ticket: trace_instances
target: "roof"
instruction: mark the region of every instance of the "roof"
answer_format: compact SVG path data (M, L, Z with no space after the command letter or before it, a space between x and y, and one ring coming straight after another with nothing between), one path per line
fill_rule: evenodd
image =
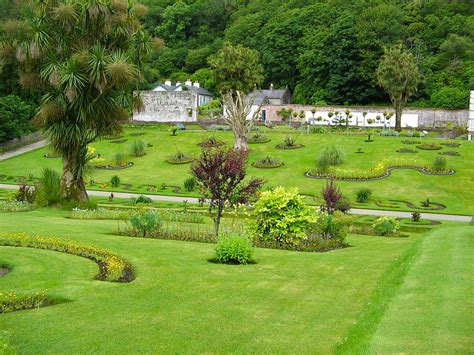
M156 86L154 90L156 90L156 88L161 87L167 91L171 92L176 91L179 87L186 88L190 91L196 92L197 94L205 96L213 96L213 94L211 93L206 89L202 87L190 86L182 84L176 85L168 85L160 83Z
M286 88L287 89L266 90L258 90L252 91L254 92L249 95L255 95L254 104L259 105L263 104L270 99L284 99L285 94L287 93L288 89Z

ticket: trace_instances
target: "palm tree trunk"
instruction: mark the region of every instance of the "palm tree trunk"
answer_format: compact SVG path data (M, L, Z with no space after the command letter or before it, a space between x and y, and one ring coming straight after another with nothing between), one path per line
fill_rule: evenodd
M88 196L86 191L84 182L82 176L76 178L73 172L74 170L74 160L70 159L66 157L63 157L63 170L61 178L61 190L62 196L68 200L83 202L88 202Z

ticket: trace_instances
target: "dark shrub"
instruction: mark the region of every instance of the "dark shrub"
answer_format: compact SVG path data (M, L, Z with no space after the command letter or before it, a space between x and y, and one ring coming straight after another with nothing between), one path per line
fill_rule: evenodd
M146 196L141 195L140 197L139 195L139 197L135 199L135 203L138 204L148 204L152 203L152 199Z
M190 192L192 191L196 188L197 182L195 178L194 177L190 177L184 181L184 188L187 189L185 190Z
M362 188L356 191L356 198L357 202L361 203L365 203L366 202L370 199L372 192L370 189L366 188Z
M421 220L421 216L420 212L415 211L414 210L411 214L412 221L417 222L419 222Z
M120 184L120 180L119 176L115 175L111 178L111 186L114 187L118 187Z
M33 203L35 199L36 195L36 191L34 187L30 186L22 185L21 184L15 196L15 200L21 202Z

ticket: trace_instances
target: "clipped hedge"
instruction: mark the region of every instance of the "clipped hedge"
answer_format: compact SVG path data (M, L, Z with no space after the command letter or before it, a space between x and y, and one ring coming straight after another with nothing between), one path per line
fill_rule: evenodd
M0 233L0 245L4 246L23 247L52 250L80 256L91 260L97 263L100 271L97 279L105 281L118 282L130 282L134 280L135 276L131 264L123 258L107 250L80 242L55 237L31 236L25 233Z

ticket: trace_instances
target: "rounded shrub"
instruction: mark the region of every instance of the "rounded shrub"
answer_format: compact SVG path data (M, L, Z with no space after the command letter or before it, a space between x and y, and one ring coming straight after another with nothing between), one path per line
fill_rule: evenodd
M253 249L252 241L248 237L236 235L224 235L219 237L215 251L216 257L219 262L224 263L246 264L252 261Z
M373 230L376 234L384 236L393 234L399 231L400 225L399 221L392 217L386 216L381 217L377 218L372 226Z
M135 199L135 203L138 204L148 204L152 203L152 199L146 196L141 195Z
M118 187L120 184L120 177L118 175L114 175L111 179L111 186L114 187Z

